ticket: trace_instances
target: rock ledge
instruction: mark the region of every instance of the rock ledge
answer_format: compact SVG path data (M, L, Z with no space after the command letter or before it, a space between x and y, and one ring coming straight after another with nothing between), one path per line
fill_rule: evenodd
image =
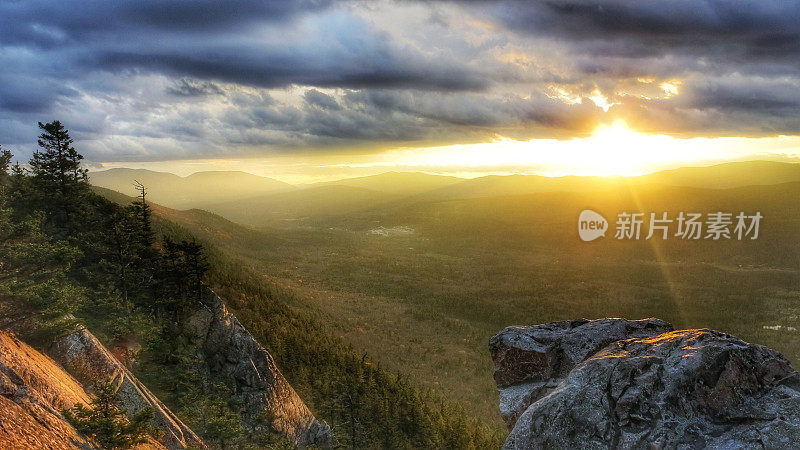
M490 348L495 365L495 379L500 390L501 412L511 431L503 447L508 449L551 448L788 448L800 441L800 376L782 355L764 346L748 343L730 335L707 329L674 331L668 323L655 319L636 320L614 319L581 320L526 327L509 327L491 339Z

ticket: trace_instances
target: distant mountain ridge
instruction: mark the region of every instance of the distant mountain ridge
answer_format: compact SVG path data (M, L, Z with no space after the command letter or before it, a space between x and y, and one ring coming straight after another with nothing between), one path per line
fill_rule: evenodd
M266 223L277 224L289 220L300 218L338 215L381 205L403 197L398 195L359 187L331 184L249 198L236 201L224 202L206 205L204 209L239 223L258 227Z
M403 172L389 171L381 174L315 183L308 185L309 188L328 186L345 186L359 188L400 195L411 195L464 182L465 179L453 176L437 175L418 172Z
M505 176L493 175L466 180L460 183L427 192L423 194L427 200L441 200L531 194L545 192L586 192L601 189L611 189L626 186L641 186L650 184L711 189L723 189L755 185L772 185L800 181L800 163L792 163L768 161L727 162L710 166L686 167L661 171L639 176L627 177L573 176L551 177L536 175L509 175Z
M720 189L754 185L769 185L800 181L800 163L781 162L757 160L758 161L732 162L709 166L693 167L686 167L656 172L638 177L642 182L666 184L677 186L696 187Z
M240 171L212 171L198 172L186 177L182 177L169 173L138 169L117 168L96 172L90 172L89 177L92 184L114 190L130 196L136 196L135 182L142 183L147 189L149 197L153 201L177 208L191 208L216 203L238 200L255 196L294 190L294 186L271 178L263 177Z
M657 185L711 189L723 189L747 186L770 185L800 181L800 163L765 161L745 161L698 167L685 167L632 177L571 176L555 177L536 175L491 175L469 179L415 172L393 172L297 186L244 172L227 171L199 172L186 177L140 169L113 169L89 174L93 185L114 190L130 196L135 196L134 179L147 187L150 200L175 209L200 208L220 214L231 220L254 226L312 216L323 216L363 210L394 202L430 202L533 194L549 192L589 192L634 186Z

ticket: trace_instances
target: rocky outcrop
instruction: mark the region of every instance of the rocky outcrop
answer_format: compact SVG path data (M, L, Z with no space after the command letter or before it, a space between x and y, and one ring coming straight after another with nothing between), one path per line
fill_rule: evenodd
M508 327L492 338L489 345L494 365L494 379L500 390L500 409L502 417L509 428L513 427L520 415L535 401L551 392L575 366L607 345L618 340L654 336L673 329L669 323L656 319L633 320L617 319L603 319L595 320L577 319L579 320L557 322L530 327Z
M75 331L57 340L50 348L48 353L83 385L90 392L101 382L111 379L117 389L117 394L122 406L128 413L133 414L146 407L152 408L154 414L152 425L163 432L162 442L168 449L183 449L189 446L204 448L205 444L195 433L184 424L127 369L123 366L99 340L83 327L78 327Z
M658 320L630 321L619 319L603 319L595 321L562 322L531 327L508 328L494 337L490 343L496 367L495 374L500 390L517 389L517 398L527 395L529 406L508 424L513 428L504 445L504 449L556 448L790 448L800 441L800 376L783 356L767 347L747 343L730 335L710 330L658 331L670 325Z
M77 404L88 404L89 397L78 383L51 360L19 340L11 334L0 330L0 448L48 448L59 449L88 448L89 444L85 438L79 435L73 427L66 422L61 413L62 409L71 408Z
M243 417L245 425L256 431L266 426L290 438L297 446L304 447L313 445L325 448L336 446L336 441L330 428L325 422L317 420L281 373L269 352L254 339L233 314L228 312L222 300L209 289L204 294L204 307L195 312L184 325L184 333L189 336L199 353L198 357L205 362L210 378L224 382L243 403L245 410Z
M64 418L61 411L71 408L78 404L88 405L90 398L81 385L52 360L19 340L13 334L0 330L0 449L80 449L94 448L92 444L75 430ZM164 448L158 442L152 441L136 447L142 449L153 449Z

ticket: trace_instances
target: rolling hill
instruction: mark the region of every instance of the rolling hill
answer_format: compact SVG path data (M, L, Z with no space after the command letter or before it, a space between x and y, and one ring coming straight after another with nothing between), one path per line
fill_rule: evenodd
M721 189L755 185L770 185L800 181L800 164L768 161L750 161L729 163L704 167L688 167L663 171L636 177L584 177L576 176L550 177L534 175L492 175L471 179L405 172L394 172L309 185L297 186L243 172L201 172L185 177L145 170L115 169L90 174L92 184L135 196L134 179L147 186L151 201L178 209L200 208L220 214L231 220L255 227L284 226L291 222L311 221L378 208L473 198L486 198L554 192L584 193L611 190L621 190L651 185Z
M401 196L357 187L338 185L326 185L322 186L220 203L208 204L203 208L237 222L255 227L274 226L284 227L288 224L340 215L378 206L399 198Z
M685 167L677 169L661 171L638 177L639 183L650 183L692 187L721 189L755 185L769 185L800 181L800 163L793 163L769 161L747 161L745 162L733 162L701 167Z
M797 301L800 296L800 181L769 183L793 179L794 165L740 163L705 169L711 173L698 179L681 170L632 179L547 179L543 177L485 177L406 197L346 186L322 186L256 198L216 207L227 219L244 222L236 213L264 228L255 230L202 211L159 211L217 246L231 257L243 261L290 295L292 307L319 315L354 348L459 403L489 421L496 416L496 389L486 375L491 367L486 355L486 340L504 326L585 317L661 317L682 328L706 327L721 329L780 350L792 361L800 361L800 346ZM761 213L764 217L758 240L686 241L671 237L668 241L618 241L611 234L588 244L577 239L576 220L581 209L596 209L613 223L618 211L668 212L673 219L679 211ZM543 183L568 183L575 191L545 192L531 180ZM469 189L446 196L436 192L465 186ZM703 187L679 186L679 182L698 182ZM752 173L739 183L736 173ZM375 233L394 229L402 229L404 233ZM540 189L526 194L521 188Z
M147 188L149 197L155 202L178 209L185 209L206 206L211 204L237 200L262 195L290 191L295 189L292 185L268 178L237 171L213 171L199 172L183 178L172 174L141 169L126 169L122 168L89 173L90 181L93 185L114 190L131 196L136 195L135 183L140 182Z
M339 180L312 184L308 187L339 186L344 186L365 189L397 195L412 195L464 182L463 178L414 172L387 172L378 175L350 178Z
M534 175L514 175L504 176L492 175L467 180L424 193L425 200L440 200L530 194L545 192L585 192L651 184L716 189L731 188L754 185L769 185L790 182L800 181L800 163L791 163L768 161L746 161L699 167L686 167L656 172L638 177L586 177L576 176L550 177Z

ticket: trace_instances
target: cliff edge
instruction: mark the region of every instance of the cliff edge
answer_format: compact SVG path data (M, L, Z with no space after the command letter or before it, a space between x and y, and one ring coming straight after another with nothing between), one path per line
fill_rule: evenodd
M203 441L154 395L126 368L122 365L102 343L83 326L79 326L72 332L54 342L48 350L48 354L70 373L90 392L100 383L110 379L115 386L117 395L122 407L129 413L133 414L147 407L151 408L154 414L151 424L163 433L162 442L168 449L183 449L188 447L205 448Z
M61 417L61 411L78 403L87 404L99 383L112 380L120 406L131 415L147 407L155 414L150 424L161 432L159 442L152 441L150 447L171 449L206 448L206 444L121 363L88 329L79 325L72 332L57 338L45 350L49 357L43 355L22 342L8 332L0 331L0 448L90 448L92 444L79 434ZM181 326L180 338L187 339L197 351L196 357L204 372L205 379L226 384L243 408L242 413L243 424L253 431L272 431L286 436L297 447L335 448L337 442L329 426L316 418L281 373L272 357L226 308L222 300L210 290L206 290L202 302Z
M508 327L490 340L490 349L495 366L494 374L500 393L501 412L511 431L504 445L505 449L573 448L790 448L800 442L800 375L781 354L763 346L745 342L731 335L708 329L674 331L668 323L655 319L632 321L621 319L580 320L525 327Z
M52 360L18 339L11 333L0 330L0 449L86 449L95 447L66 421L61 412L78 404L88 405L90 398L81 385ZM163 445L152 440L145 444L137 445L137 449L164 449Z
M206 289L203 300L204 307L197 310L184 325L184 330L200 353L199 358L204 361L210 378L224 382L246 407L243 416L245 425L252 429L267 426L288 437L298 447L316 446L324 448L335 447L337 442L329 426L316 418L284 377L270 354L245 328L234 315L227 310L222 299L209 289Z

